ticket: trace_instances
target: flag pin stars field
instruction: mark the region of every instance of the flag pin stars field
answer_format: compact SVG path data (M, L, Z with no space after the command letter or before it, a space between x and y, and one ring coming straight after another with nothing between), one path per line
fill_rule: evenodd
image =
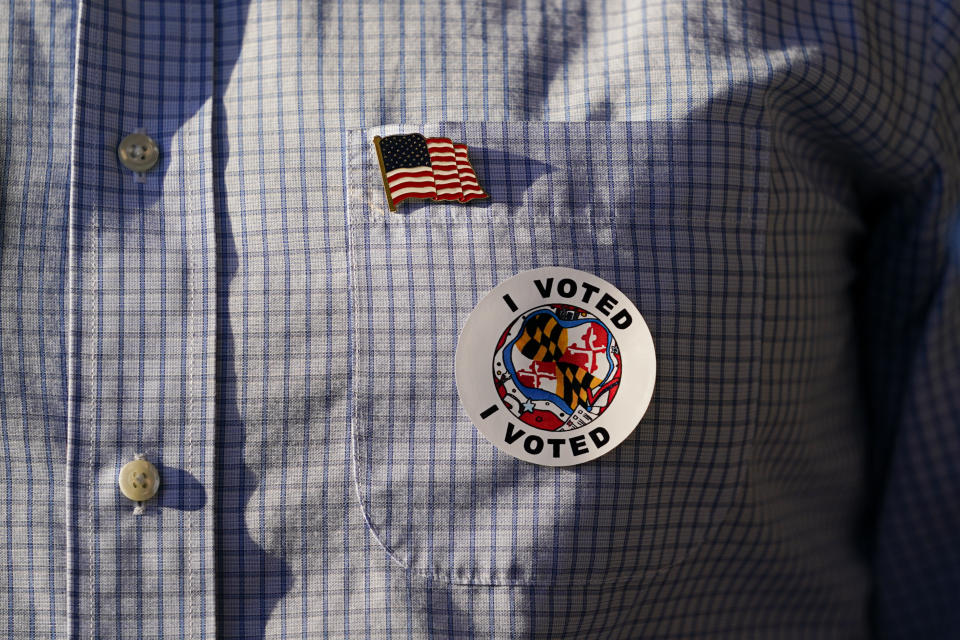
M449 138L427 138L418 133L374 137L389 208L396 212L396 205L409 198L431 199L437 201L450 201L465 203L478 198L487 198L488 194L480 187L476 174L469 162L466 145L452 142Z

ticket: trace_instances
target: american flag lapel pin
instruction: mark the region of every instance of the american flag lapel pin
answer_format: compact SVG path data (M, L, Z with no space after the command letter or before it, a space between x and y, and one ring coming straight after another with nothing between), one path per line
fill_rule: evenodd
M454 142L448 138L426 138L418 133L374 137L385 192L390 210L395 213L397 204L409 198L427 199L465 203L478 198L487 198L488 194L480 187L476 174L468 160L467 145Z

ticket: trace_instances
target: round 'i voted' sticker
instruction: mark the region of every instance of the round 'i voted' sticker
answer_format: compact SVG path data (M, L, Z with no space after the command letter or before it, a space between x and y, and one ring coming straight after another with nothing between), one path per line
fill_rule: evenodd
M614 449L633 432L646 411L653 393L656 369L655 353L651 333L636 306L619 289L592 274L564 267L546 267L520 273L499 284L480 301L468 319L460 335L456 355L456 380L461 403L478 430L499 449L521 460L549 466L581 465Z

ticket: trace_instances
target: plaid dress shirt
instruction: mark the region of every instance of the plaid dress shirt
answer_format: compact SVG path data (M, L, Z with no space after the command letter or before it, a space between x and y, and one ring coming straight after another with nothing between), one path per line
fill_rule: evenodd
M763 638L956 637L960 615L960 7L948 1L529 0L517 2L363 1L11 0L0 13L0 507L0 636L15 638ZM632 436L612 452L580 467L548 468L512 459L481 438L460 406L452 372L457 334L480 297L520 271L551 265L577 268L613 283L642 311L657 348L657 381L650 409ZM387 209L372 138L411 131L464 142L488 199L468 204L406 202L395 214ZM118 469L139 452L160 469L160 490L139 516L117 486ZM139 129L158 142L159 164L139 177L117 161L118 142Z

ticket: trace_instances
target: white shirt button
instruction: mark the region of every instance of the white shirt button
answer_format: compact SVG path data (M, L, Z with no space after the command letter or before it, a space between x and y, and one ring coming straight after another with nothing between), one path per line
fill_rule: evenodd
M158 469L148 461L138 456L135 460L126 463L120 471L118 478L118 482L122 493L131 500L139 502L150 500L158 491L160 479Z
M118 147L118 156L123 165L134 172L141 173L148 171L156 165L159 158L159 148L156 142L144 133L132 133L124 138Z

